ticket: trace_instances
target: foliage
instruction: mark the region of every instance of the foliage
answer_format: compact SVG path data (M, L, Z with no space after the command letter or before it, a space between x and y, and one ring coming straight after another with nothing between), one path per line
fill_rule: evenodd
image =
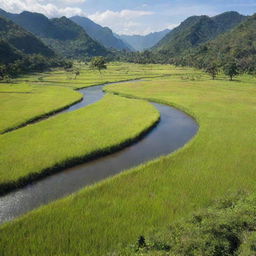
M24 74L34 72L42 72L54 67L60 67L70 65L70 62L60 58L47 58L39 54L35 54L33 55L21 55L21 57L13 62L14 63L2 64L0 67L0 80L6 80L6 77L9 77L14 78L21 74Z
M251 74L256 72L256 43L255 45L256 37L256 13L254 15L245 20L245 21L232 30L201 46L192 51L188 51L184 56L180 57L183 61L183 65L189 65L194 66L200 68L204 68L210 63L214 60L216 62L222 67L226 66L229 62L235 62L237 66L239 73L251 73Z
M13 14L2 11L0 15L4 16L10 19L25 29L29 31L38 37L47 45L57 53L63 57L70 58L75 58L79 59L82 55L84 59L93 56L101 55L105 56L110 53L101 45L90 38L83 28L78 25L69 19L65 17L49 19L43 15L38 13L24 12L20 14Z
M216 77L219 71L218 66L216 63L212 62L213 63L209 63L205 69L205 72L211 75L212 79L214 80Z
M101 70L107 69L106 60L104 57L100 56L98 57L91 58L93 59L91 60L90 65L91 69L95 69L99 71L101 74Z
M183 53L188 49L193 48L203 43L215 38L219 35L229 30L237 25L243 21L245 17L236 12L226 12L222 14L211 18L205 15L201 16L194 16L190 17L180 24L181 25L174 29L168 34L154 47L156 51L158 51L164 55L168 56L170 58L177 56Z
M171 225L166 229L160 230L149 237L143 240L143 246L137 245L122 250L118 253L112 254L116 256L123 255L157 255L174 256L201 255L214 256L218 255L225 256L256 255L255 239L256 219L255 221L256 209L256 198L255 194L249 196L243 193L239 193L236 195L227 197L214 203L209 207L200 211L196 212L191 216L181 220Z
M116 53L116 58L122 61L138 63L166 63L173 64L177 66L191 66L210 72L211 76L216 76L217 69L222 70L231 62L235 62L237 66L237 72L241 74L244 73L254 74L256 71L256 14L247 18L231 11L212 18L205 16L194 16L189 18L178 27L172 31L163 39L161 44L166 45L166 50L165 46L159 50L157 47L152 51L145 51L141 53ZM212 30L206 29L207 26L212 27L216 33L208 32ZM211 38L202 35L206 35L210 33ZM200 29L204 31L203 33L199 33ZM198 41L193 41L196 37Z
M53 56L54 52L51 50L45 45L37 38L30 33L25 30L11 21L7 19L0 16L0 39L12 47L21 52L25 54L40 54L46 57ZM3 58L3 54L1 54L1 61L2 63L6 63L10 60L9 59Z
M41 42L40 40L11 21L4 18L0 17L0 80L8 80L9 77L14 78L21 74L32 72L38 72L44 71L52 67L59 67L65 65L66 61L63 59L56 56L54 52Z
M228 63L224 66L223 70L224 68L224 73L228 76L229 76L231 81L232 81L234 76L238 75L238 69L237 65L234 61L229 63Z

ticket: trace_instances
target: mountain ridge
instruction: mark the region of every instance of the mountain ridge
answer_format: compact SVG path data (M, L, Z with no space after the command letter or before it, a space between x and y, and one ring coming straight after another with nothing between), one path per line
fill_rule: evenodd
M256 70L256 13L255 13L237 26L230 30L220 35L213 40L209 41L185 54L181 56L185 61L185 65L194 65L191 61L195 62L196 67L203 68L205 67L214 61L222 66L229 62L235 62L241 72L246 72L250 73Z
M0 29L1 51L1 62L5 64L20 59L24 55L28 55L39 54L45 57L55 56L54 52L36 37L31 33L25 30L10 20L6 18L0 16Z
M78 16L74 16L70 18L73 22L74 22L82 27L87 33L91 38L100 43L107 48L110 48L120 50L125 50L130 51L131 49L127 44L120 39L114 36L114 35L111 29L107 27L103 27L86 17Z
M153 49L153 50L162 52L172 57L180 54L189 48L192 48L215 38L220 34L225 32L231 29L246 19L246 16L242 15L237 12L231 12L226 12L213 17L205 16L207 15L197 16L192 16L188 18L164 37Z
M167 29L157 32L153 32L143 36L144 35L116 35L128 44L132 46L135 50L140 51L146 50L151 48L161 40L165 35L171 31L172 30Z
M106 56L109 52L106 48L97 42L92 39L84 30L84 29L69 19L65 17L49 19L42 14L25 11L19 14L14 14L10 13L0 10L0 16L4 16L8 18L18 25L22 27L36 36L57 53L62 56L69 58L79 58L90 57L98 55Z

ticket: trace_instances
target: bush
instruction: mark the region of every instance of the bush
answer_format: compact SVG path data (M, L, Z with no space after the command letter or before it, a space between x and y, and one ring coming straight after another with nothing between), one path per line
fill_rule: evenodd
M152 237L145 238L143 248L136 245L122 250L119 255L131 255L150 255L195 256L203 255L208 256L225 256L244 255L242 256L256 255L256 195L249 196L244 193L239 193L235 195L217 202L208 208L195 213L193 215L174 224L165 230L154 233Z

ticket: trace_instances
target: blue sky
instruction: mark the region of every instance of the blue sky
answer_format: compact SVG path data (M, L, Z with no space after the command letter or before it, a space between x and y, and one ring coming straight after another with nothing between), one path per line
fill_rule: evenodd
M226 11L237 11L243 14L250 15L256 12L256 0L210 0L206 1L200 0L0 0L0 7L11 12L18 13L24 10L43 13L49 17L58 17L64 15L68 17L75 15L87 16L88 17L101 25L110 27L115 32L121 34L146 34L155 31L159 31L168 28L172 28L180 24L181 21L192 15L206 15L213 16Z

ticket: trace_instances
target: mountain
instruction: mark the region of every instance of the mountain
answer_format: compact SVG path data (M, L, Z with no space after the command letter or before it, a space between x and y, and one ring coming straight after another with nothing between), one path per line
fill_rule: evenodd
M11 63L18 59L21 59L24 55L39 54L46 57L50 57L55 55L55 53L32 34L26 31L22 28L10 20L7 19L0 16L0 63L5 64Z
M0 40L0 64L7 64L12 63L17 60L22 58L22 54L15 48L6 42L7 41Z
M112 30L107 27L103 27L97 24L91 20L85 17L77 16L75 16L70 18L71 20L83 28L90 37L96 41L100 43L107 48L111 48L119 50L125 50L129 51L131 50L129 46L120 39L116 38L113 33Z
M231 30L206 43L195 49L193 49L192 53L184 55L184 59L192 60L197 63L197 66L205 66L214 61L221 65L225 65L229 61L235 61L237 64L241 72L255 72L256 68L256 14L252 15L254 16L249 17L243 22Z
M107 55L108 51L103 46L91 39L89 35L84 31L84 29L69 19L65 17L49 19L42 14L29 12L25 11L20 14L12 14L1 10L0 15L8 18L25 29L29 31L35 35L43 41L47 45L52 48L55 52L65 57L72 58L87 57L99 55Z
M167 34L171 31L168 29L167 29L159 32L157 32L151 33L147 35L143 36L139 35L119 35L120 40L121 39L128 44L132 46L135 50L140 51L141 51L152 48L155 45Z
M240 23L246 19L246 17L236 12L227 12L211 18L205 15L201 16L194 16L190 17L183 22L178 27L174 29L163 38L154 48L155 51L159 51L171 57L180 55L182 53L186 50L197 46L203 43L213 39L222 33L226 32Z

